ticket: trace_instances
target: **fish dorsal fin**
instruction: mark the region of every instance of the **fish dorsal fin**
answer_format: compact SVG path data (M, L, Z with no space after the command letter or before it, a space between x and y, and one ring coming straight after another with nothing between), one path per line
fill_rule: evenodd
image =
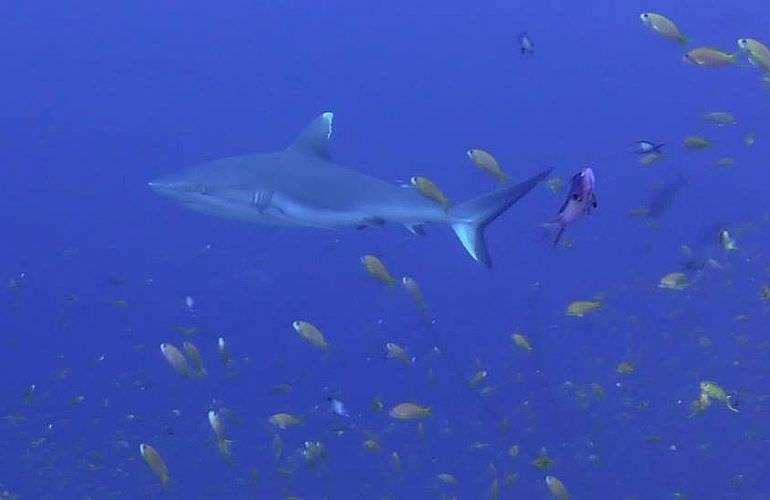
M333 112L324 112L308 124L289 147L289 148L299 152L329 159L328 146L328 142L332 132Z

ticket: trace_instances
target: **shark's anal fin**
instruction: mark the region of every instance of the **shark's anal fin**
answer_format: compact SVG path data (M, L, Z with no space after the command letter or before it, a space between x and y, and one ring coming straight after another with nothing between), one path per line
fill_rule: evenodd
M330 158L328 151L328 142L332 132L333 112L325 112L309 123L295 139L289 148L299 152L321 157L326 159Z
M487 267L491 267L491 258L487 249L483 234L485 227L524 196L551 173L550 169L536 175L521 183L504 187L498 190L464 202L450 208L449 212L455 221L451 224L453 229L468 253L477 261Z
M426 232L423 224L407 224L406 226L408 230L412 232L414 234L421 236L425 236Z

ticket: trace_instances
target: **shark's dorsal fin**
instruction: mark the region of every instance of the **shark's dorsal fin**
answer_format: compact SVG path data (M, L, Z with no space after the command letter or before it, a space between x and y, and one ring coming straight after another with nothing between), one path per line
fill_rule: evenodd
M322 157L329 158L328 147L328 142L332 132L333 112L324 112L308 124L289 147L295 151Z

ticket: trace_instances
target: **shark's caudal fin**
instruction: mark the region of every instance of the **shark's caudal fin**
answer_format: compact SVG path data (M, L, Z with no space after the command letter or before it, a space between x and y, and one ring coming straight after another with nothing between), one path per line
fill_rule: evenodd
M491 267L491 259L484 240L483 232L486 226L525 195L550 174L550 169L536 175L521 183L504 187L498 190L464 202L450 208L450 213L456 220L451 226L467 251L474 259L487 267Z

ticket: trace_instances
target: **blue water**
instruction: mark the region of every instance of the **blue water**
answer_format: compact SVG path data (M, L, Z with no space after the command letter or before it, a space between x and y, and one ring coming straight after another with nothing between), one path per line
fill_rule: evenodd
M756 0L737 3L541 2L333 2L83 2L10 2L0 7L0 139L2 242L0 277L10 285L0 293L0 484L10 498L345 498L491 498L496 477L500 498L547 498L546 473L560 478L574 498L769 498L768 305L760 299L760 286L770 280L768 178L770 95L752 65L700 69L681 62L682 48L650 32L639 20L640 11L660 11L675 20L692 43L736 50L735 39L746 36L770 42L770 4ZM564 181L586 164L596 171L599 208L567 230L565 245L554 249L537 226L555 215L564 198L541 185L487 229L493 269L473 263L447 227L429 227L425 238L396 227L334 232L263 227L217 219L186 210L146 189L147 180L214 158L284 148L307 121L325 110L336 112L331 151L338 162L393 183L420 174L435 180L454 201L495 189L495 184L464 157L468 147L490 150L512 177L520 180L551 166ZM364 254L378 254L396 276L411 275L421 283L434 324L429 327L406 295L367 276L358 259ZM184 379L166 363L157 345L196 343L209 371L204 379ZM692 285L683 291L660 289L660 276L683 268L682 244L719 265L688 272ZM715 380L739 402L739 414L718 403L688 419L701 380ZM658 186L674 183L679 174L688 180L656 222L628 214L653 202ZM231 467L219 455L206 415L211 406L232 412L225 425L233 446ZM638 138L665 142L666 157L646 168L625 148ZM141 441L156 447L172 477L165 492L137 452ZM387 409L404 400L431 406L433 415L421 423L394 421ZM301 340L290 325L299 318L318 325L333 348L324 354ZM298 415L303 425L279 433L284 448L277 461L268 417L280 411ZM566 317L566 304L600 295L603 310L582 318ZM322 440L328 452L320 464L308 465L298 451L306 440ZM414 367L382 359L388 341L408 347ZM702 121L703 111L734 112L739 124L720 128ZM704 152L685 151L680 142L688 134L705 134L714 144ZM496 391L482 397L467 382L481 368ZM725 227L738 239L739 251L725 252L715 232ZM534 344L531 354L513 347L509 336L519 328ZM328 396L340 398L353 415L348 420L328 412ZM516 36L525 29L535 43L535 54L521 56ZM215 340L225 337L233 360L227 368L219 362ZM543 446L554 463L546 472L530 465ZM621 376L615 368L621 360L634 363L635 373ZM722 155L736 158L734 169L713 166ZM199 335L185 338L173 327L198 327ZM276 384L292 384L288 396L270 392ZM447 486L435 477L445 471L459 483ZM380 453L361 446L369 438L379 441ZM756 144L747 148L742 137L756 130ZM592 382L604 387L603 399L591 392ZM507 455L512 444L521 446L518 458ZM400 455L400 471L390 462L393 451ZM384 411L372 411L372 400L383 401Z

